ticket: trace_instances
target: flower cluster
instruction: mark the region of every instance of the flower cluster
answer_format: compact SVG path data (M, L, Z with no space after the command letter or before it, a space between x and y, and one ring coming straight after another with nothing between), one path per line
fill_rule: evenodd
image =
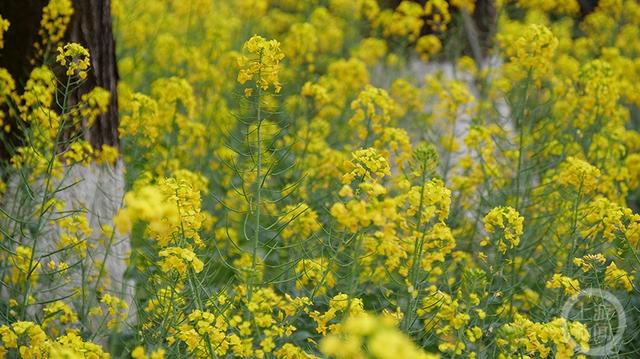
M569 322L564 318L558 318L546 323L541 323L535 322L520 316L512 323L507 324L500 328L498 344L506 349L508 353L516 353L523 352L529 354L538 354L542 356L547 356L554 352L556 357L561 358L569 358L573 357L577 346L584 352L588 352L589 348L589 333L584 324L577 322Z
M384 359L399 358L436 359L438 355L425 352L416 345L405 335L395 327L395 319L390 316L377 317L367 313L362 313L355 316L351 316L346 319L339 331L324 338L320 344L320 351L331 358L342 359L365 357Z
M369 85L359 93L357 98L351 104L351 109L354 110L354 114L349 120L349 124L354 127L359 137L364 140L371 134L380 134L385 127L389 125L392 121L396 111L396 104L385 90L373 87Z
M346 185L352 183L355 179L365 180L363 179L370 180L374 178L380 178L390 174L390 168L388 163L384 157L377 153L375 149L371 148L366 148L368 149L359 150L352 153L352 160L345 161L344 165L346 169L345 173L342 177L342 183Z
M124 199L125 206L119 212L114 220L117 227L122 233L131 231L133 224L138 221L147 222L149 234L163 247L177 241L178 236L191 241L198 246L204 245L198 231L202 225L205 215L201 213L200 192L197 184L186 180L190 177L189 171L182 171L175 177L162 179L157 185L142 185L134 191L127 193Z
M2 49L4 45L4 33L8 30L10 25L9 21L8 21L0 16L0 49Z
M202 261L198 259L193 251L185 248L177 247L168 247L159 252L160 259L162 258L159 264L162 271L167 272L174 270L181 276L185 276L187 270L192 270L196 273L200 273L203 269L203 265Z
M57 48L58 53L56 60L59 64L66 67L66 74L69 76L77 76L81 79L85 79L87 76L87 71L90 66L90 55L87 49L76 43L69 43L63 46Z
M601 174L597 168L582 160L573 157L569 157L566 162L566 164L560 171L557 178L559 184L575 189L577 191L581 191L588 193L592 191L597 187L599 178Z
M55 45L62 40L69 24L74 11L71 0L50 0L43 10L43 15L40 22L40 27L39 34L42 39L42 46Z
M523 227L524 219L513 207L495 207L483 218L484 228L488 234L494 234L498 228L502 230L502 234L498 240L497 244L500 252L504 254L508 248L512 248L518 246L521 237L523 233ZM483 243L488 244L488 238L486 238Z
M71 332L56 338L50 338L38 324L26 321L18 321L8 326L6 325L0 326L0 335L2 342L0 349L0 355L4 356L11 355L20 355L21 358L48 357L77 357L84 356L98 358L110 358L109 354L103 352L102 348L98 345L91 342L84 341L76 332Z
M280 92L282 87L279 81L280 63L285 56L280 49L280 43L275 40L267 40L260 36L255 35L244 44L243 49L245 54L238 58L238 64L241 68L236 79L240 84L244 84L248 81L254 80L257 87L264 91L268 90L271 85L276 93ZM252 91L245 91L245 95L250 95Z
M506 48L506 53L509 57L513 66L507 69L516 78L524 79L528 76L538 83L550 71L555 51L558 46L558 40L551 31L551 30L543 25L532 24L525 28L523 34Z
M564 289L565 294L573 296L580 292L580 285L578 280L559 274L554 274L552 278L546 283L546 287L551 289L562 288Z

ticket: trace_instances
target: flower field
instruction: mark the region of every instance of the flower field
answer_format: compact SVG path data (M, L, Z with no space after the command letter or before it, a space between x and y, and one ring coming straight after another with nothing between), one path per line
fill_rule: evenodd
M94 128L108 109L112 93L98 86L78 95L96 65L88 48L64 38L74 11L72 0L49 0L43 9L40 27L28 79L22 84L0 66L0 136L8 155L0 163L0 358L337 358L640 358L640 285L640 11L636 0L601 0L588 9L578 0L433 0L419 1L343 0L111 0L119 79L117 86L117 144L96 145ZM0 15L0 57L3 52L3 36L15 26Z

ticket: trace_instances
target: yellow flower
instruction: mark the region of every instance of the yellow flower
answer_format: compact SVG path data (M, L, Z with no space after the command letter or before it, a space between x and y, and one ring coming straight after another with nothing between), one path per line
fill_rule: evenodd
M140 346L137 346L131 353L131 357L134 359L148 359L147 355L145 353L144 347Z
M175 177L161 179L158 185L147 185L141 186L126 194L124 200L125 206L115 216L114 223L121 234L131 231L133 224L139 220L148 223L147 232L163 247L175 242L179 238L184 238L192 241L196 245L200 247L204 246L199 231L205 219L201 206L200 190L204 189L204 183L197 175L185 170L175 171Z
M475 0L451 0L451 4L456 7L465 11L470 14L474 13L475 7Z
M422 218L420 219L423 223L427 223L435 217L440 221L444 221L448 216L451 203L451 191L445 187L443 182L439 179L433 179L420 186L413 186L407 195L410 206L407 210L407 215L414 216L420 209Z
M241 68L236 79L240 84L244 84L248 81L254 80L257 86L264 91L268 90L271 85L276 93L280 92L281 86L278 76L280 69L280 61L285 57L280 48L280 43L275 40L267 40L260 36L254 35L244 44L243 49L244 55L238 58L238 64Z
M318 357L307 353L302 349L290 343L284 343L279 349L274 352L276 358L289 359L318 359Z
M79 112L86 125L90 127L99 115L106 113L110 100L110 92L107 90L100 87L95 87L89 92L81 96L80 110Z
M296 266L295 270L298 276L298 280L296 282L296 288L301 289L308 285L319 295L323 295L327 290L335 286L335 280L332 271L329 270L327 261L322 258L318 258L316 259L302 259Z
M145 350L143 346L138 346L134 348L134 349L131 353L131 358L136 359L163 359L165 355L165 350L160 348L155 350L148 355L145 352Z
M628 273L623 269L618 268L614 262L610 262L612 263L606 268L605 273L605 285L611 288L615 288L620 287L624 288L628 292L633 292L633 276L628 275Z
M419 34L424 24L424 20L422 18L424 12L419 3L408 1L402 1L392 14L381 16L380 22L381 21L384 29L383 34L387 37L392 36L407 37L409 41L415 41Z
M15 285L24 285L27 279L27 273L30 274L29 278L31 285L35 285L39 277L39 270L41 265L37 258L32 257L32 251L31 247L23 246L19 246L15 248L15 254L10 257L9 263L11 263L9 274L9 282Z
M512 248L517 246L523 233L523 227L524 219L514 208L506 206L508 207L495 207L483 218L485 231L493 235L498 227L504 231L498 242L498 247L501 253L505 253L508 248ZM505 243L502 238L506 239Z
M375 134L379 134L383 131L384 127L391 123L397 111L397 106L395 102L385 90L368 85L366 85L364 90L359 93L357 98L351 104L351 109L354 110L354 114L349 120L349 125L355 128L360 139L366 139L371 133Z
M409 134L403 129L399 128L385 127L380 135L374 142L374 147L380 149L385 149L383 152L385 158L389 158L393 157L393 160L399 168L403 168L405 163L408 161L411 156L412 148Z
M581 258L574 258L572 263L581 268L583 272L587 272L605 263L606 259L601 253L594 255L586 255Z
M66 163L68 166L75 163L79 163L83 165L83 166L87 166L93 154L93 149L89 143L83 140L79 140L71 144L70 148L68 150L64 155L66 159Z
M282 43L283 51L286 56L294 65L306 63L313 63L316 53L318 50L318 38L316 33L316 29L311 23L297 23L292 25Z
M346 172L342 177L342 184L349 184L356 179L360 179L371 180L375 177L380 178L391 174L389 165L385 158L379 154L372 148L368 148L366 149L358 150L352 153L352 161L345 161Z
M10 25L9 21L5 19L0 16L0 49L2 49L4 45L4 41L3 39L4 33L8 30Z
M574 15L580 13L580 6L578 0L565 0L561 1L549 0L518 0L517 3L519 7L535 10L540 10L546 12L556 12L561 14Z
M78 317L71 307L65 303L61 301L57 301L45 306L43 311L45 315L45 318L42 323L42 328L47 328L57 319L62 325L75 323L78 321Z
M47 5L43 9L43 15L40 24L39 34L42 39L42 46L49 44L55 45L63 38L74 11L71 0L50 0Z
M506 49L506 55L510 57L513 67L517 74L513 74L515 79L524 79L529 72L533 81L538 85L540 80L550 71L554 54L558 44L558 40L553 34L550 29L543 25L531 24L526 27L522 36L516 39L514 43L507 46L511 46Z
M18 337L8 326L4 325L0 327L0 336L2 340L4 349L5 348L16 348L17 346Z
M76 43L69 43L63 46L57 48L58 53L56 60L59 64L67 68L66 74L69 76L77 76L84 80L87 76L87 71L90 66L90 55L87 49Z
M338 324L334 324L327 326L329 322L336 318L339 313L343 313L346 309L352 316L363 312L363 305L362 300L358 298L353 298L350 302L349 296L343 293L339 293L329 300L329 307L326 312L322 313L314 311L309 314L312 319L316 322L317 326L316 331L321 334L327 334L327 330L333 331L341 326Z
M316 211L311 208L305 203L298 203L300 204L286 206L283 211L285 213L279 219L280 222L284 227L281 233L282 237L286 239L290 239L295 238L299 240L305 240L314 233L320 230L321 226L317 219L318 216Z
M24 321L18 321L11 324L12 330L18 338L28 338L28 346L24 345L19 345L19 351L22 357L35 357L44 347L48 340L47 336L40 326L32 322ZM11 346L16 347L13 342L13 337L9 337L8 340ZM3 334L3 336L3 342L5 339Z
M426 22L434 32L442 33L447 29L447 25L451 22L451 15L449 9L449 3L444 0L429 0L425 3L424 14L428 17Z
M558 183L564 186L568 186L573 188L577 191L580 191L585 194L593 191L597 187L599 178L601 174L597 168L582 160L570 156L562 166L557 178Z
M122 299L108 294L104 294L99 302L104 305L108 314L107 315L109 319L106 324L107 324L107 328L112 329L119 323L125 321L127 317L129 305ZM90 310L94 315L99 316L105 315L103 309L100 307L95 307ZM108 318L103 318L104 321Z
M439 53L442 49L442 45L439 39L434 35L426 35L419 38L416 44L416 50L420 56L421 60L427 61L434 55Z
M359 46L351 51L352 56L363 61L368 65L374 65L380 61L387 53L387 47L386 42L382 39L370 37L364 39L360 42Z
M563 288L566 294L572 296L578 294L580 291L580 285L578 280L556 273L546 284L546 288Z
M548 357L550 353L554 350L556 358L572 358L578 345L582 351L587 352L589 349L589 332L584 324L577 322L569 322L564 318L557 318L545 323L534 322L519 314L516 314L514 322L506 324L499 328L497 343L501 349L501 357L510 357L525 354L531 357L535 356Z
M347 318L339 330L323 338L320 344L320 351L329 357L338 359L359 358L365 357L382 359L405 358L428 359L436 359L440 356L425 352L400 330L395 327L395 322L392 318L383 316L379 317L372 315L363 312Z
M115 147L103 144L100 150L94 152L96 159L97 164L115 164L119 156L119 150Z
M196 273L200 273L203 269L204 265L202 261L196 257L195 253L188 248L172 247L168 247L159 252L159 256L162 258L159 264L162 271L167 272L175 269L181 277L185 276L189 267Z

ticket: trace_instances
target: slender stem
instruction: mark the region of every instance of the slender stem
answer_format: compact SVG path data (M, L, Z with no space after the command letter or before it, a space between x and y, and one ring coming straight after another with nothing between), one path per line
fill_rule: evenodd
M419 264L424 244L424 231L414 243L414 250L412 260L412 265L409 274L409 280L414 292L419 292L418 283ZM424 204L424 192L427 175L427 164L423 162L421 178L421 189L419 205L417 217L416 231L420 232L421 223ZM404 330L408 331L412 325L414 320L413 319L414 308L416 304L417 298L416 296L415 300L410 292L407 301L404 320L402 324Z
M578 246L577 225L578 223L579 207L582 200L582 192L583 182L581 179L578 189L577 195L573 205L572 212L571 236L572 244L571 250L567 253L567 257L565 261L565 265L568 265L571 270L573 267L572 259L576 251Z
M351 306L356 293L357 288L359 280L359 273L360 269L359 265L360 253L361 239L362 235L359 234L352 238L353 243L352 250L352 258L350 278L350 283L348 293L347 306L342 318L342 321L350 315Z
M260 105L261 91L260 87L256 82L257 129L257 157L256 170L257 170L255 183L256 187L256 192L255 196L256 202L254 235L252 253L252 267L248 284L247 298L251 301L251 299L256 272L257 260L257 253L260 237L261 195L262 177L261 179L262 163L262 141L261 124L262 120L261 115L261 103ZM258 71L258 78L260 78L262 72ZM260 63L262 60L262 53L260 53Z
M516 126L519 133L518 146L518 154L515 184L515 203L514 207L518 213L522 214L520 208L521 203L520 198L521 176L524 147L524 132L526 109L528 101L529 88L532 76L532 69L529 69L527 76L521 105L519 113L516 117ZM510 285L510 294L509 315L511 319L513 315L513 302L514 290L516 282L516 256L515 247L511 249L509 257L511 262Z
M515 191L515 209L520 213L520 198L521 172L524 148L524 137L525 113L527 105L528 99L529 87L531 80L531 74L532 70L530 69L528 73L526 81L524 90L523 99L518 116L516 118L516 125L518 128L519 134L518 147L518 155L516 177L515 181L516 186Z

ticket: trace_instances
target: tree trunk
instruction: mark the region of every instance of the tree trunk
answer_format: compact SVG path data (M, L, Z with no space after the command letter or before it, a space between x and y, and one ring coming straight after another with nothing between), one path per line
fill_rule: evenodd
M85 136L95 149L99 149L105 144L119 148L118 131L119 120L118 116L117 87L118 76L115 53L115 42L112 30L111 7L111 0L73 0L74 13L63 42L78 42L90 51L92 67L85 82L75 94L73 100L77 103L83 95L98 85L111 93L108 111L98 117ZM43 9L48 0L0 0L0 14L12 23L5 37L5 46L0 52L0 67L6 68L16 81L19 94L33 67L31 60L35 57L34 45L39 39L38 32ZM19 134L15 134L11 147L6 143L0 145L0 158L7 159L10 154L10 148L20 145Z
M108 90L111 94L109 106L107 112L99 116L86 135L88 140L96 150L103 145L118 147L119 143L118 136L118 123L117 85L118 76L115 51L115 43L112 29L111 0L73 0L74 12L68 33L70 41L79 43L87 48L91 55L91 62L92 68L85 82L77 93L77 102L81 95L98 86Z

